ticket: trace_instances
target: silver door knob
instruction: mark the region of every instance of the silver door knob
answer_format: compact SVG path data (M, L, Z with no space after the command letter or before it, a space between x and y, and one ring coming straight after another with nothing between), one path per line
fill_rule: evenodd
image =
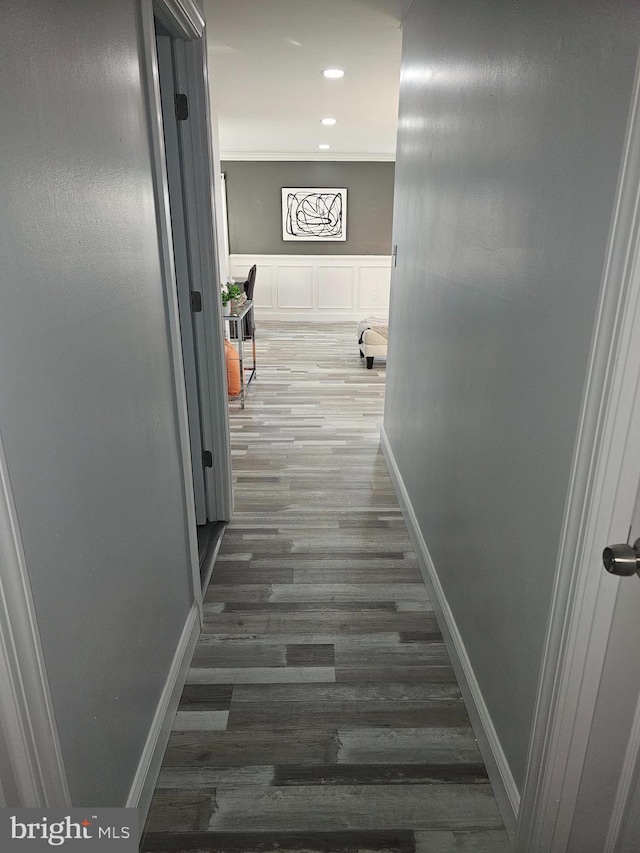
M640 539L636 539L633 547L627 544L618 544L609 546L603 550L603 563L606 570L611 573L620 576L631 576L635 574L640 575Z

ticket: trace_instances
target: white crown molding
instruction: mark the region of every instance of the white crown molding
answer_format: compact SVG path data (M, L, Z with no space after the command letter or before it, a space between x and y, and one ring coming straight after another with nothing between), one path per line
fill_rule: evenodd
M221 161L304 161L313 162L317 161L336 162L395 162L395 154L312 154L296 152L283 152L279 153L269 152L244 152L222 151L220 155Z

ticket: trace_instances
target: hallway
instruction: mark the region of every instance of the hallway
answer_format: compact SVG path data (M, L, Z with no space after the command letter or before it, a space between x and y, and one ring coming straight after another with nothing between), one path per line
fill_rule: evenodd
M226 532L205 601L205 620L159 778L142 846L143 851L215 851L219 853L396 851L400 853L502 853L510 848L410 543L378 443L384 396L385 365L367 371L358 355L354 323L316 325L272 322L258 325L258 371L244 411L231 402L231 427L235 488L235 515Z

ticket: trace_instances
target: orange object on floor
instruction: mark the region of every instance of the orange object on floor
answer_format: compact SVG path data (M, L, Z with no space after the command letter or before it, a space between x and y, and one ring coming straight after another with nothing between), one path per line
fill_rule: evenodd
M241 390L240 369L239 356L235 347L231 344L229 340L225 339L224 342L226 369L228 392L228 396L233 397L240 395Z

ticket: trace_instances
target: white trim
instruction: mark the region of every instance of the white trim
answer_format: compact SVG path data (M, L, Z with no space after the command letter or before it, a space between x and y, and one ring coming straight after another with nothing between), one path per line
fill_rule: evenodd
M429 552L385 431L382 426L380 443L426 587L430 595L449 655L465 701L466 706L506 829L510 836L514 835L520 801L519 793L477 680L463 640L439 579L437 571Z
M200 631L199 611L195 601L188 615L163 689L126 803L126 808L138 808L140 833L142 833L155 788L175 716Z
M234 263L273 263L298 265L302 263L322 263L330 265L338 265L353 264L369 266L378 266L391 269L392 256L384 254L374 255L352 254L318 254L288 253L284 254L232 253L230 257Z
M287 321L319 321L324 322L359 321L368 316L388 316L392 260L390 255L318 254L232 254L229 259L231 276L237 280L242 280L252 265L257 264L256 287L254 297L257 335L261 320L275 319ZM332 269L352 269L353 284L345 294L344 305L319 308L323 303L323 276ZM292 268L300 268L301 276L293 281L290 274Z
M4 759L0 768L0 788L12 807L70 807L71 801L49 687L23 546L2 442L0 437L0 683L3 687L0 691L0 754Z
M395 153L375 154L341 154L337 153L317 154L294 152L247 152L221 151L220 155L221 161L292 161L313 162L318 161L341 162L395 162L396 158Z
M219 239L223 251L219 252L219 260L220 282L226 282L229 277L229 261L230 251L229 244L228 221L227 189L226 184L226 173L220 171L220 201L218 207L220 214L216 217Z
M170 29L173 35L186 40L194 40L203 37L205 21L200 11L193 0L158 0L156 11L157 16L162 23Z
M356 324L369 314L375 313L382 314L388 313L379 308L374 311L363 309L343 309L339 310L319 309L301 310L284 308L276 309L256 309L257 324L256 329L256 334L259 338L261 321L277 320L279 322L313 323L317 322L322 323L350 322ZM357 353L357 342L355 336L356 329L354 325L354 352Z
M626 749L621 773L612 810L607 836L603 853L615 853L620 834L623 829L623 825L628 809L636 780L636 771L640 754L640 696L636 707L631 732Z
M520 853L560 853L567 849L612 619L618 580L605 574L600 561L602 547L612 541L626 541L637 489L639 464L631 464L630 454L638 458L640 436L629 434L634 425L636 379L640 370L640 339L636 333L640 320L640 277L638 266L640 247L640 80L637 70L627 135L605 269L566 512L533 729L516 849Z

